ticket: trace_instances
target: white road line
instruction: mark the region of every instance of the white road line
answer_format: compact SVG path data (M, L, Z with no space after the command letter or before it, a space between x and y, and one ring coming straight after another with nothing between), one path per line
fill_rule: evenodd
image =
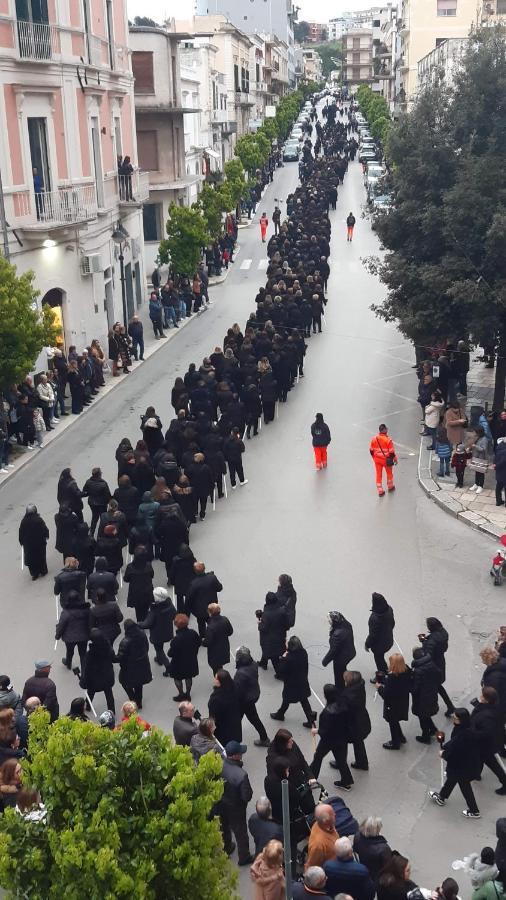
M382 388L370 383L364 382L364 385L381 392L395 396L417 405L418 401L414 400L414 399L390 390Z
M413 369L410 368L409 370L405 370L402 372L392 375L381 378L375 379L375 383L393 379L410 374L415 374Z
M258 269L261 270L267 269L268 263L269 263L269 259L265 257L260 260L258 264Z
M376 354L385 356L389 358L390 359L399 361L413 365L412 360L409 360L395 356L392 356L392 354L384 351L378 350L374 352L376 353Z
M412 407L406 407L401 409L389 412L382 417L385 419L410 411ZM352 426L361 428L370 422L378 422L378 417L377 415L357 423L352 423Z
M240 265L240 269L245 270L249 269L252 263L252 259L244 259Z

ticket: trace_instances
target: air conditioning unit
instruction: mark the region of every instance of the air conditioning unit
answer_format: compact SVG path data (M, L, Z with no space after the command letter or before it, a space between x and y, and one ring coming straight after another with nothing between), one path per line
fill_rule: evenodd
M85 255L81 257L81 273L85 276L98 273L103 272L104 268L101 255L96 253L94 254Z

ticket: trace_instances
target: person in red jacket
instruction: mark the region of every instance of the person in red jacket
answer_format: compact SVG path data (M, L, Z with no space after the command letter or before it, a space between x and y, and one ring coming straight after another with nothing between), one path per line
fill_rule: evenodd
M379 496L383 496L385 492L383 488L383 472L386 471L387 490L390 492L395 490L393 478L393 466L398 463L393 442L389 436L387 426L383 424L380 424L378 433L371 439L369 451L375 465L376 475L376 484Z
M269 222L268 217L264 211L260 219L260 225L262 242L266 242L266 235Z

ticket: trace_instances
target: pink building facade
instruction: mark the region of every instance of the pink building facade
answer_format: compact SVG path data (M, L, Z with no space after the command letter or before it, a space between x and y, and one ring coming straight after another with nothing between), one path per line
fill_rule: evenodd
M62 323L65 346L76 345L79 351L95 337L105 340L108 328L116 321L133 314L144 298L146 281L143 260L142 204L148 195L148 175L138 171L133 86L125 0L0 0L0 169L2 177L7 235L10 258L20 271L33 269L41 303L49 303ZM134 170L128 175L118 174L118 158L130 157ZM119 261L121 251L124 258L123 291ZM37 368L46 367L43 358Z

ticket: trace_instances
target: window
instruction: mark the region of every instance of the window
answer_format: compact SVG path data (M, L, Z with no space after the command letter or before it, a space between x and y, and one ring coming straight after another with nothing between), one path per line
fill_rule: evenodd
M352 80L356 81L360 80L360 68L356 67L352 67Z
M153 53L145 51L132 51L132 68L135 81L134 88L135 93L140 94L154 94L154 88Z
M506 13L506 0L497 0L497 15L505 15Z
M235 91L240 91L239 72L239 68L237 64L234 64L234 87Z
M47 126L45 118L35 117L29 117L27 120L30 150L31 159L34 181L34 188L36 192L47 192L51 191L51 177L47 137Z
M437 16L447 17L456 16L457 12L457 0L437 0Z
M112 0L106 0L106 17L107 33L108 51L110 68L115 69L114 44L114 30L113 19Z
M436 38L436 40L435 47L437 48L447 41L447 38Z
M139 168L150 171L158 171L159 167L158 158L158 153L157 130L152 130L148 131L137 131L138 154Z
M144 240L147 242L157 242L161 240L162 203L148 203L143 205L143 222Z
M255 67L256 71L256 81L258 84L261 80L260 73L260 66L257 62Z

